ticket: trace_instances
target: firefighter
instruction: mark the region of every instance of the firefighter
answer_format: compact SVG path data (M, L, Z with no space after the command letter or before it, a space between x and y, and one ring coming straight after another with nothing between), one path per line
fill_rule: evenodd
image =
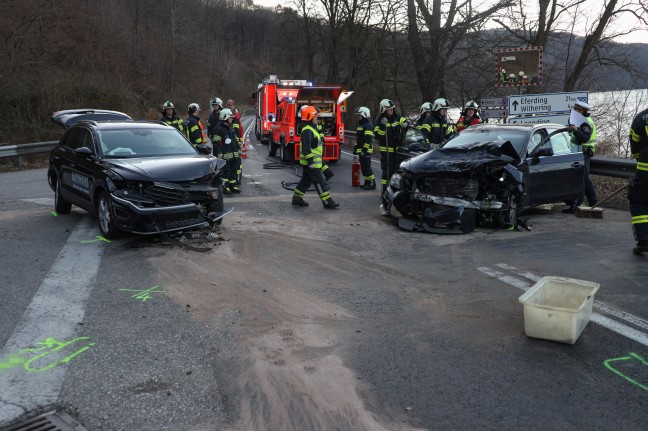
M215 129L218 124L220 120L220 112L223 108L223 103L221 99L217 97L215 97L210 100L211 109L211 113L208 119L207 124L207 136L213 141L213 137Z
M325 160L322 160L322 172L324 175L326 181L330 180L334 176L334 172L330 168L328 164ZM324 140L325 136L322 124L318 120L317 126L317 130L321 136L323 148L324 148ZM298 117L301 118L302 111L307 105L302 105L298 112ZM319 109L318 112L319 114Z
M471 126L481 123L481 118L478 111L479 107L477 103L471 100L472 101L467 102L461 115L457 123L457 132L458 132Z
M389 99L382 99L379 105L380 109L380 113L374 124L374 136L378 141L381 158L381 194L385 193L387 186L389 180L397 168L396 163L395 151L402 141L402 133L404 125L406 126L405 118L400 116L395 109L395 103ZM382 199L384 211L382 215L388 215L387 209L387 203L383 195Z
M450 105L447 100L443 98L439 98L434 101L429 119L430 129L428 136L429 144L439 146L442 144L454 134L453 126L447 122L447 111Z
M325 181L321 170L322 164L323 139L317 129L318 116L318 112L316 108L312 106L304 106L301 112L301 117L302 123L301 127L300 148L300 164L302 167L302 176L299 182L295 188L292 200L292 205L304 207L309 205L303 198L304 194L313 183L317 191L325 209L333 209L339 207L338 203L334 202L329 192L329 186Z
M355 113L359 118L359 122L357 128L357 135L356 144L354 148L354 153L359 159L362 174L364 178L364 184L360 187L365 190L375 190L376 186L375 177L371 165L373 149L374 128L370 120L370 110L366 107L360 107L356 109Z
M198 115L201 110L200 106L196 103L191 103L188 107L188 117L186 121L186 135L191 144L195 147L198 148L199 145L203 147L205 143L203 137L203 126Z
M426 102L421 105L420 110L420 115L415 124L416 129L420 130L423 134L425 138L428 143L430 142L429 137L431 130L431 119L432 105L430 102Z
M232 98L226 101L226 106L233 114L233 121L232 126L237 136L237 145L238 149L235 153L235 157L237 158L237 167L238 165L237 173L237 177L236 184L240 185L241 180L242 176L242 165L241 150L243 143L243 129L240 115L238 111L235 106L235 102Z
M170 101L166 101L162 106L162 117L160 121L166 124L170 125L174 127L184 134L184 123L182 119L176 114L173 103Z
M223 171L222 177L223 181L223 190L224 194L239 193L242 191L236 186L238 165L239 159L235 156L238 152L237 134L233 126L233 112L226 108L219 111L219 120L214 129L213 141L214 143L214 153L220 158L226 161L226 165Z
M579 145L581 145L585 161L584 166L584 196L582 195L576 200L572 202L569 208L561 210L563 213L574 214L577 207L581 205L586 195L589 206L595 205L597 201L596 191L590 176L590 160L594 155L596 148L596 126L590 114L591 106L585 102L577 101L572 109L585 117L586 121L579 126L573 125L569 126L572 135L572 139Z
M502 68L499 73L499 79L500 83L507 83L507 79L506 70L503 68Z
M637 242L636 247L632 250L636 254L648 253L648 108L636 115L631 125L630 132L630 140L631 154L637 161L637 166L635 176L631 181L628 193L628 197L630 208L634 238Z

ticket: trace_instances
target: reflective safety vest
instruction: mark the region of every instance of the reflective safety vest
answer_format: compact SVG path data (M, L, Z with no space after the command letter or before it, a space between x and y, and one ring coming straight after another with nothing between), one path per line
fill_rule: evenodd
M309 165L308 159L312 159L312 163L315 168L320 169L322 166L322 161L323 147L321 143L322 136L320 134L315 128L310 125L307 125L302 128L301 132L300 157L300 165L306 166ZM317 143L317 147L312 148L311 142L308 142L309 149L304 149L304 132L308 130L311 132L313 136ZM305 154L305 151L309 151L309 152Z
M586 117L586 118L592 130L589 141L585 143L582 144L583 149L588 148L592 150L593 154L596 148L596 126L591 116Z

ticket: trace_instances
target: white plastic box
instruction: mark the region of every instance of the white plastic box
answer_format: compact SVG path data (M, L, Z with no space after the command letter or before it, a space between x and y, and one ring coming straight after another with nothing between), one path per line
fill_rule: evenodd
M525 334L530 337L556 341L569 344L574 344L590 320L591 316L594 297L600 286L598 283L588 281L562 277L546 276L541 279L518 299L524 306L524 314Z

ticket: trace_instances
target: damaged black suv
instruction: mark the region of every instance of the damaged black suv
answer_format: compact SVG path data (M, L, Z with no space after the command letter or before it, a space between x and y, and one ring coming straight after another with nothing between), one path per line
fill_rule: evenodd
M437 233L468 233L476 226L503 227L516 225L520 211L541 204L575 200L582 195L584 188L583 178L584 160L580 146L575 144L565 126L556 124L528 125L483 125L469 127L448 141L442 148L422 154L402 163L391 179L383 197L386 204L387 215L395 216L393 208L403 216L397 219L400 227L407 230L420 230Z
M97 216L102 235L107 238L113 238L123 231L141 234L153 234L208 226L220 223L224 214L221 174L225 161L199 153L177 129L159 122L135 122L125 114L114 111L92 110L72 110L56 112L51 119L67 129L59 142L51 152L49 160L48 181L55 194L55 210L64 215L75 205Z

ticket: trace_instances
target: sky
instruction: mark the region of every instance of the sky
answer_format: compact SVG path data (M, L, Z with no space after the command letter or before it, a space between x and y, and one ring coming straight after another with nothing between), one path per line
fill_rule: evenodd
M634 32L632 34L617 38L615 41L622 43L648 43L648 28L644 28L643 30ZM286 4L287 0L253 0L254 4L269 7L274 7L280 4ZM639 24L633 16L628 14L623 20L619 20L623 25L632 26L638 26ZM588 7L594 7L598 4L599 6L603 4L605 0L589 0L587 3Z

